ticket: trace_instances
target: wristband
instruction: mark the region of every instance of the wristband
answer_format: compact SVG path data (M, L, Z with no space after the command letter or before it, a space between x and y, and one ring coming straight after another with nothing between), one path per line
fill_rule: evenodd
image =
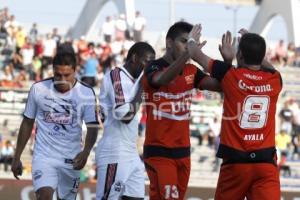
M195 42L196 43L195 39L193 38L189 38L187 42L189 43L190 42Z

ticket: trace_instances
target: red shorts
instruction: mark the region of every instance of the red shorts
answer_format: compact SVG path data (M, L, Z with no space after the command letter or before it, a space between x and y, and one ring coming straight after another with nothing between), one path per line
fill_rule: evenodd
M186 192L189 179L190 171L190 157L187 157L179 159L172 159L161 157L152 157L144 160L148 176L150 180L150 185L149 192L150 200L183 200Z
M227 164L222 166L220 172L215 196L215 200L227 200L231 199L238 200L244 200L246 196L248 200L280 200L280 188L279 173L278 169L275 165L267 163L260 163L250 164L247 163L243 164Z

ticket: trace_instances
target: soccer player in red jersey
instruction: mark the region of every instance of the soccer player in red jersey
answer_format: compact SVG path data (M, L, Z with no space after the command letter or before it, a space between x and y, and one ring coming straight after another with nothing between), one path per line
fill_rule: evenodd
M217 156L223 159L215 196L215 200L226 200L230 199L239 200L244 200L245 196L249 200L280 200L280 186L278 170L276 164L275 135L275 119L277 99L282 88L282 81L280 73L271 67L265 67L266 64L264 60L266 49L265 41L261 36L241 30L242 36L240 39L236 55L230 31L223 35L222 44L219 48L221 54L226 62L211 59L201 51L202 46L197 44L197 40L201 32L201 25L195 25L191 32L188 44L188 50L193 59L209 72L211 77L216 78L220 83L224 93L223 115L222 119L221 136L221 140ZM237 67L232 66L231 62L235 56L237 60Z
M179 200L183 200L186 191L190 172L190 143L189 132L190 106L193 94L199 89L220 90L218 81L208 76L199 70L195 65L186 63L190 58L187 49L187 44L188 36L192 28L191 24L184 22L178 22L171 26L166 35L166 52L164 56L152 62L145 70L145 78L143 83L145 95L144 94L147 115L146 128L146 133L144 147L144 159L146 168L150 181L150 190L149 195L151 200L157 200L164 199L171 200L175 199Z

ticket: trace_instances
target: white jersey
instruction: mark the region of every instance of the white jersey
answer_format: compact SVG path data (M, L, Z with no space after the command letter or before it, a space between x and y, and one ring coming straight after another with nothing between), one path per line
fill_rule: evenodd
M104 118L104 130L102 138L98 142L96 153L96 160L98 165L102 165L112 163L116 163L120 161L129 161L138 158L137 143L136 145L138 134L138 118L136 114L131 122L127 124L123 123L120 119L124 117L130 108L130 103L137 91L138 87L138 83L141 79L142 75L135 81L126 69L122 67L123 68L116 68L105 75L102 86L101 85L99 100L102 114Z
M36 138L34 149L34 157L39 156L44 156L59 159L72 159L80 152L82 147L81 143L82 139L82 125L83 121L86 123L97 123L96 100L95 94L92 88L90 88L77 81L71 90L65 93L60 93L54 88L53 79L51 78L33 84L29 93L25 109L24 116L28 118L35 119L37 127Z

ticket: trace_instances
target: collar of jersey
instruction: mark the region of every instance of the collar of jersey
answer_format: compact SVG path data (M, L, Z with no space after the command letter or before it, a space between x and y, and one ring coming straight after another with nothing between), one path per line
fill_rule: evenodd
M123 67L125 66L121 66L120 69L134 82L135 82L135 78L126 70L127 69Z

